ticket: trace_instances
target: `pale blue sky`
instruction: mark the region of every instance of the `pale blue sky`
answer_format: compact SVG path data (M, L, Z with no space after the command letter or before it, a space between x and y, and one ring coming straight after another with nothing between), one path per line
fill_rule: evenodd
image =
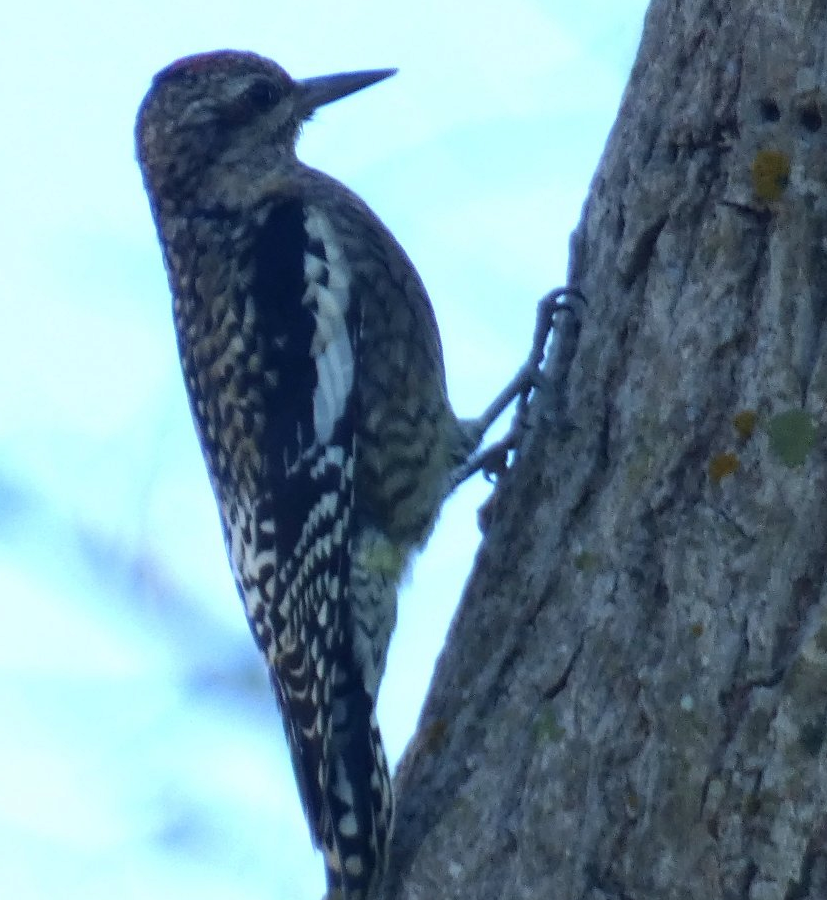
M321 861L310 851L275 711L234 593L178 373L166 281L132 149L133 116L154 72L179 55L222 47L249 49L275 58L297 77L398 65L398 76L320 112L301 140L302 158L346 182L369 202L403 243L429 289L441 328L452 396L459 414L476 415L519 365L528 348L537 298L565 279L567 246L634 58L645 2L608 0L390 4L377 2L158 2L34 3L0 11L0 111L4 125L0 190L2 353L0 357L0 846L0 895L28 898L175 897L318 900L323 888ZM402 598L398 628L379 707L389 755L395 761L411 734L435 659L479 541L475 512L489 488L478 478L451 501Z

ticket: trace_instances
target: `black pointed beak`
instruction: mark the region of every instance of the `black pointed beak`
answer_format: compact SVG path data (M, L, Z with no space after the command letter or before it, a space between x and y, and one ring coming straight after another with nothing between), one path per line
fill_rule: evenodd
M300 115L304 118L308 116L319 107L344 97L396 74L397 69L392 68L336 74L310 78L298 81Z

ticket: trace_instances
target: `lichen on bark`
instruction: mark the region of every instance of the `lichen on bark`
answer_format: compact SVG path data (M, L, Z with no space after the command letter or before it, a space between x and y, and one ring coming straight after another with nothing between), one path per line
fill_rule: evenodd
M397 775L400 810L386 900L524 898L644 900L730 898L803 900L827 897L827 578L825 573L827 372L827 69L823 64L827 20L822 2L699 0L655 0L649 12L637 61L572 243L571 276L590 299L564 386L563 409L544 410L538 395L532 437L498 487L485 540L440 661L420 726ZM565 331L551 370L565 355Z

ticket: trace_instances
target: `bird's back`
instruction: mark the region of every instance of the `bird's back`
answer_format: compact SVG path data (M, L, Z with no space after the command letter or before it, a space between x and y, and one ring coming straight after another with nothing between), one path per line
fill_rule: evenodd
M316 842L326 850L329 872L380 865L393 818L390 779L375 716L377 694L396 617L396 588L412 552L425 542L449 485L449 472L464 453L462 433L447 401L440 341L430 302L413 264L387 229L358 197L325 174L301 166L286 192L281 185L265 188L258 202L241 210L212 210L181 224L180 250L169 253L181 357L193 412L220 509L228 552L253 633L268 662L282 711L302 799Z
M269 667L313 841L325 852L328 887L348 900L364 900L384 866L393 816L391 781L374 713L395 615L397 587L411 554L424 543L451 483L451 470L468 454L467 440L448 403L439 336L430 303L415 268L387 229L359 198L333 179L298 162L294 147L300 124L315 107L389 75L390 69L295 82L275 63L250 54L225 51L181 60L159 73L139 112L136 136L139 157L169 275L180 356L192 412L219 509L230 563L252 632Z

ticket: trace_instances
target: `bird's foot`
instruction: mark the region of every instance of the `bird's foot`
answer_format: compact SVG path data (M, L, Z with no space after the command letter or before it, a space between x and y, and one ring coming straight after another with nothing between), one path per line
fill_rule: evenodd
M520 445L529 426L528 406L534 392L550 389L549 377L542 370L548 339L554 325L554 316L563 311L568 311L580 322L582 307L587 300L579 289L567 285L550 292L539 301L531 351L526 361L511 380L479 418L464 422L473 446L477 446L490 426L515 398L518 402L514 418L507 434L491 445L473 453L454 473L454 488L480 470L489 481L504 474L508 467L508 455ZM579 304L573 303L572 299L580 300Z

